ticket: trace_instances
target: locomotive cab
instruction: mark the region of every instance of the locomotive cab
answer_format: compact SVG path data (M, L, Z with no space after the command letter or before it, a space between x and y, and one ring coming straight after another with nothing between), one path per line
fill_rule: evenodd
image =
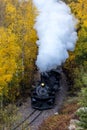
M55 97L57 90L58 92L59 86L59 80L56 80L55 75L54 77L53 72L51 77L51 74L48 73L48 75L46 74L42 74L41 76L41 80L38 84L33 90L31 96L31 104L33 108L40 110L44 110L53 108L55 104Z

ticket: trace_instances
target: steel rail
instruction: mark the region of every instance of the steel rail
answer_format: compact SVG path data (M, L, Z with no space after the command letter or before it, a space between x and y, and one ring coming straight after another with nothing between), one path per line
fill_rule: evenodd
M15 127L11 130L15 130L20 126L28 119L38 110L33 110L35 111L31 112L31 114L30 114L21 122Z
M28 123L26 127L23 128L26 128L32 124L42 113L44 111L41 111L33 120Z

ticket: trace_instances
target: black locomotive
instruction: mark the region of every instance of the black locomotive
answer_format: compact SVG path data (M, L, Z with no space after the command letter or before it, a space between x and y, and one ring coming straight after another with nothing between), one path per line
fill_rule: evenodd
M36 109L43 110L49 109L54 107L55 103L56 94L60 88L60 82L59 84L60 78L60 73L57 71L52 70L52 71L45 73L41 73L41 81L38 82L38 86L37 84L36 86L33 90L31 94L31 103L32 107Z

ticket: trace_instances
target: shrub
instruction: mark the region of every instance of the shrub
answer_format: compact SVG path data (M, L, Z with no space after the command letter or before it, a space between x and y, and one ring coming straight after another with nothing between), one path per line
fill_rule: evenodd
M81 90L79 104L85 109L80 109L77 113L77 114L79 117L80 123L78 125L80 126L85 130L87 129L87 88L84 88Z

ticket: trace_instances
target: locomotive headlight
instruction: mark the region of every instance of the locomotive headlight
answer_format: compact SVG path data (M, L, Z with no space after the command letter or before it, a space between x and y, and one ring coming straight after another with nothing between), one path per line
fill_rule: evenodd
M41 86L44 87L46 85L43 83L41 83Z

